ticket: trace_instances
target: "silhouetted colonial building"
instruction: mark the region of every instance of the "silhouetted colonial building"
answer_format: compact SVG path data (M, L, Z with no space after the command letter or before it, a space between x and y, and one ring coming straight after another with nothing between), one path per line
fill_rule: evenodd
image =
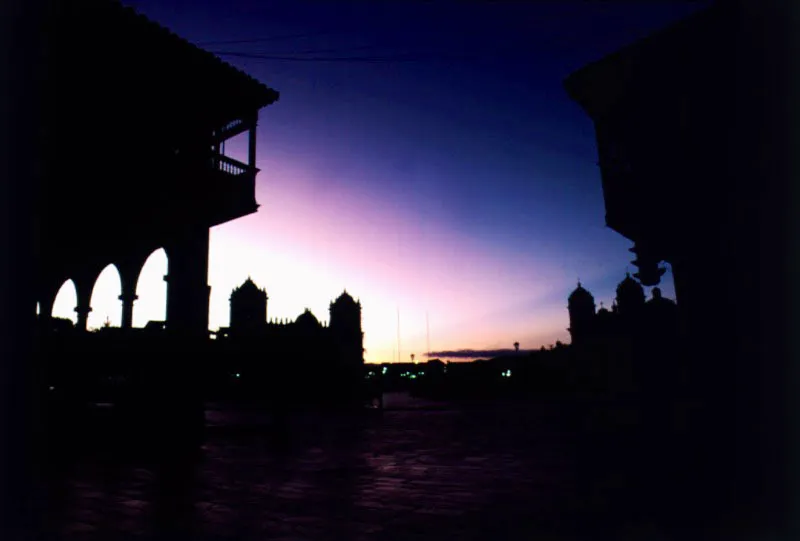
M565 82L568 93L589 116L595 130L607 225L633 242L641 281L656 286L662 273L661 260L671 264L686 350L672 362L672 370L684 372L682 389L665 398L677 406L668 443L680 442L668 459L686 458L677 470L688 472L683 485L662 492L694 496L683 510L699 522L720 527L723 517L754 524L752 532L769 531L775 537L798 537L784 532L796 500L793 471L797 453L791 442L799 441L796 418L798 408L790 390L797 387L795 314L800 304L792 293L798 272L796 221L796 158L792 142L797 123L793 110L798 96L793 36L797 35L798 18L793 16L794 3L769 0L730 0L714 2L710 7L577 70ZM669 523L676 522L676 513L670 512Z
M208 338L208 256L209 228L256 212L256 132L260 110L278 100L279 93L115 0L46 0L40 79L43 83L40 107L42 142L35 155L42 186L36 192L36 271L30 309L39 301L43 320L49 318L57 291L68 278L73 280L77 297L77 329L86 329L94 280L107 265L115 264L121 278L122 327L131 329L138 273L151 253L162 247L168 256L166 330L200 339ZM92 140L92 167L85 167L73 182L63 183L64 167L86 151L82 141ZM241 134L248 139L245 162L226 155L225 142ZM114 171L115 183L109 183L108 171ZM130 187L121 192L112 186ZM115 225L96 228L98 223ZM92 235L75 233L92 230Z
M337 387L340 397L352 393L361 382L363 371L363 334L361 326L361 304L345 291L330 305L330 324L321 323L308 308L293 321L268 319L268 294L249 278L233 291L230 298L230 326L217 331L217 341L235 365L230 369L238 374L239 379L248 379L256 385L273 385L277 369L284 378L282 385L290 387L299 382L315 389L321 386Z
M659 288L653 288L651 300L646 301L643 286L628 274L616 287L616 298L610 311L603 307L596 311L594 296L579 283L576 289L569 295L568 304L570 323L569 329L572 339L572 345L578 348L595 346L600 340L606 342L623 334L631 336L647 333L653 328L664 334L677 334L678 324L677 304L672 300L665 298Z
M570 295L568 299L568 308L570 320L570 325L569 330L573 344L580 344L590 335L595 324L596 312L595 298L579 283L577 287Z
M208 253L210 228L256 212L256 134L260 110L278 100L278 92L115 0L45 0L32 11L43 16L34 26L33 47L31 109L20 116L32 136L18 184L28 190L30 232L19 234L31 248L32 271L20 296L27 305L25 321L33 325L37 306L41 333L37 336L33 374L42 374L40 381L19 386L38 390L36 401L52 404L54 426L71 424L58 420L64 404L53 402L49 387L68 393L73 403L90 399L97 382L125 372L131 384L120 399L128 410L141 413L141 428L151 440L183 433L190 441L200 435L205 421L201 397L202 357L208 350ZM140 271L151 254L162 247L167 256L165 321L152 333L131 329ZM97 276L111 263L118 269L121 289L121 332L86 333L92 293ZM74 329L50 317L58 290L70 278L75 286L77 319ZM241 134L247 141L247 154L242 162L225 153L225 142ZM87 155L86 141L93 141Z
M670 362L669 356L674 352L673 347L678 339L678 318L677 307L674 301L664 298L659 288L654 288L651 299L646 301L642 285L628 274L617 286L611 311L602 306L596 311L595 300L591 293L580 284L569 296L568 303L570 322L569 330L572 338L571 355L576 362L574 374L575 384L582 388L590 388L609 396L631 396L641 392L645 382L658 377L665 386L669 378L662 373Z
M240 287L234 289L230 297L230 329L236 332L249 333L261 331L267 316L267 307L268 297L266 291L258 288L249 277Z

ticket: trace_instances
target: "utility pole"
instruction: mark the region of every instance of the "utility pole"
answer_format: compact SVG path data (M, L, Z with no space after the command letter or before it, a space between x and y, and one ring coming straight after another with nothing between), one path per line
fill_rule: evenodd
M430 338L429 319L429 315L427 311L426 312L426 321L427 343L427 359L430 360Z
M400 362L402 358L401 354L400 339L400 327L399 310L399 306L397 309L397 342L398 362Z

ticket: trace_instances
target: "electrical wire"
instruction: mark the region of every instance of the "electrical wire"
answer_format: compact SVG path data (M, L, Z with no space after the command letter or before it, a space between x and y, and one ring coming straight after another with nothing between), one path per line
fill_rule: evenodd
M199 42L195 44L203 47L207 46L240 44L261 43L284 40L291 39L302 39L320 36L345 33L340 30L327 30L314 33L292 34L280 35L249 39L223 40Z
M254 54L259 55L261 54L269 56L285 54L298 55L312 55L336 53L346 53L356 51L391 49L391 46L382 46L372 44L374 45L367 45L351 47L340 47L328 49L311 49L287 52L287 53L268 52L248 51L240 51L245 54Z
M404 56L384 57L302 57L244 53L229 51L209 51L219 56L228 56L249 59L284 61L315 62L349 62L382 63L418 61L426 60L424 57L408 55Z

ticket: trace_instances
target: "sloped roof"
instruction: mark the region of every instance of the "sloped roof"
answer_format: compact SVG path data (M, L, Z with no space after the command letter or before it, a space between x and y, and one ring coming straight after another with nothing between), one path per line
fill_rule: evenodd
M730 2L716 2L711 5L596 60L576 70L565 79L564 86L570 97L581 105L590 117L601 115L616 102L624 101L624 97L630 86L647 81L665 80L685 72L688 65L694 62L701 62L710 42L722 40L721 32L726 30L724 17L731 11L722 7Z
M70 62L80 62L85 58L91 58L94 63L102 63L100 74L115 72L128 73L133 77L148 70L164 78L165 87L186 84L195 94L221 92L230 100L235 97L242 107L259 109L276 101L279 96L278 92L212 54L191 43L165 27L116 0L50 0L50 24L55 26L57 37L56 47L76 46L70 57ZM191 86L198 79L205 83Z
M139 26L143 29L148 29L150 34L153 38L163 40L163 44L182 49L182 54L196 58L196 62L201 65L201 69L216 70L224 74L231 82L241 86L245 86L256 96L262 99L261 107L267 105L278 99L278 93L243 71L222 60L215 55L193 44L187 40L179 36L167 28L115 0L109 0L112 4L116 5L122 17L130 21L130 24Z

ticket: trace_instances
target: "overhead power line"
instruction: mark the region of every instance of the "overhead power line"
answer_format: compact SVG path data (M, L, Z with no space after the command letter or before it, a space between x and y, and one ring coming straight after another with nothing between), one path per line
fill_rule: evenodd
M360 56L329 56L320 54L337 51L332 49L300 51L293 53L259 53L223 50L209 50L214 54L220 56L236 57L246 59L300 62L324 62L379 63L439 61L452 62L496 61L501 58L510 59L526 52L514 46L493 51L488 49L478 51L454 53L427 51L396 53L390 53ZM364 46L348 50L368 49L372 47ZM338 52L347 52L347 49L339 49Z
M273 55L268 55L245 53L229 51L210 51L214 54L221 56L228 56L249 59L284 61L315 62L354 62L377 63L402 62L408 62L430 60L434 58L429 55L425 56L419 55L403 55L379 57L338 57L308 56L304 57ZM440 59L447 59L444 56Z
M362 51L369 50L378 51L383 50L384 54L387 49L391 49L391 46L368 45L349 47L339 47L328 49L321 49L317 48L304 50L290 51L284 53L270 52L246 51L241 51L241 53L247 54L266 55L268 56L288 54L295 55L314 55L336 53L347 53L355 51Z
M293 39L302 39L320 36L325 36L333 34L342 33L342 30L327 30L313 33L291 34L280 35L249 39L223 40L199 42L195 44L201 46L224 45L240 44L259 43Z

